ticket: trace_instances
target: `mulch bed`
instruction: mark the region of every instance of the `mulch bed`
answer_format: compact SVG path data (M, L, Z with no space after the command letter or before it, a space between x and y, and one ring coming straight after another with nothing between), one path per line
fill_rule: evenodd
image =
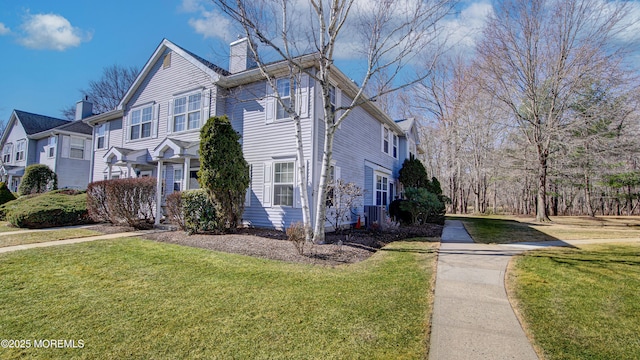
M425 237L432 241L439 241L443 226L434 224L428 224L423 226L402 227L393 231L381 232L374 232L362 230L354 230L351 235L330 233L326 235L326 244L307 244L302 255L297 252L293 243L289 242L284 232L275 230L249 228L245 229L239 229L233 233L221 235L188 235L182 231L169 231L152 233L144 236L145 238L161 242L184 245L218 251L245 255L274 260L331 266L358 262L366 259L378 250L390 242L417 237Z

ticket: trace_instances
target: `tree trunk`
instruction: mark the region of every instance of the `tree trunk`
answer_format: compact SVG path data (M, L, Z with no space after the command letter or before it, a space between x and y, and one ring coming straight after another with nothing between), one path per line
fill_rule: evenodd
M545 154L541 154L539 161L538 178L538 185L536 209L536 221L541 222L549 222L550 220L547 214L546 191L547 169L547 160Z

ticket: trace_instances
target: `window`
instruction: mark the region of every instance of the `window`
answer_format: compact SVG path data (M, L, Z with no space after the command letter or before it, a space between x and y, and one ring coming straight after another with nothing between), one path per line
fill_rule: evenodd
M331 107L332 112L335 112L336 106L336 90L335 86L331 85L329 88L329 95Z
M10 143L8 144L6 144L3 149L3 163L5 163L6 164L11 162L12 144Z
M84 159L84 139L80 138L72 137L70 139L70 150L69 157L75 159Z
M55 157L56 147L57 137L53 136L48 139L48 157L51 158Z
M96 127L96 149L105 149L106 147L106 124L101 124Z
M283 106L278 100L276 107L276 120L279 120L289 118L289 115L286 109L290 107L291 101L291 88L289 79L277 79L276 83L278 94L285 106Z
M173 132L177 132L200 128L202 97L201 92L174 99L173 108Z
M376 205L382 205L386 206L388 203L388 188L389 184L387 176L376 174Z
M151 137L151 128L152 124L153 110L152 105L150 105L145 107L136 109L131 111L131 115L130 133L130 139L133 140Z
M174 183L173 190L176 191L180 191L182 187L183 175L183 171L182 168L178 168L174 169Z
M18 141L16 145L16 161L21 161L25 160L25 152L26 142L23 140L19 141Z
M398 157L398 137L394 134L392 135L393 139L393 157L397 159Z
M390 132L388 128L384 127L383 134L383 152L388 154L389 152L389 134Z
M289 206L293 206L294 198L294 162L286 162L282 163L274 163L274 205Z
M385 126L383 126L382 139L382 151L387 154L397 159L398 157L398 146L399 140L397 135L390 130Z

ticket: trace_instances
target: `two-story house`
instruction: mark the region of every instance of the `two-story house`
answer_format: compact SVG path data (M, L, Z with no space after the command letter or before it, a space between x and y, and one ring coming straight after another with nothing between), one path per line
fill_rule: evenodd
M271 95L272 90L250 59L247 40L232 42L229 71L218 66L164 39L154 52L116 110L85 119L93 128L93 155L92 180L145 176L157 177L159 198L174 191L197 188L197 171L199 167L199 130L210 116L227 115L233 126L240 134L244 156L250 166L250 181L243 220L247 225L282 229L302 219L300 204L300 191L308 191L311 203L317 200L311 190L319 180L323 146L323 114L320 88L315 85L311 77L304 75L296 86L301 117L305 159L308 171L305 189L299 189L294 123ZM366 190L364 205L388 205L398 191L397 175L403 161L415 149L417 142L415 125L411 119L397 123L372 103L367 103L353 111L336 134L333 155L332 177L355 183ZM333 96L338 107L358 91L352 81L340 71L335 72ZM270 65L272 71L285 73L286 63ZM288 78L277 79L278 88L288 89ZM315 72L311 55L308 62L309 72ZM284 89L280 96L286 96Z
M11 191L17 192L19 186L26 167L32 164L44 164L50 167L57 175L59 188L85 189L90 181L91 144L92 128L81 121L71 121L59 119L18 110L14 109L0 141L0 149L2 149L2 164L0 168L0 175ZM85 117L91 114L90 102L82 101L77 104L76 120L81 120L83 113Z

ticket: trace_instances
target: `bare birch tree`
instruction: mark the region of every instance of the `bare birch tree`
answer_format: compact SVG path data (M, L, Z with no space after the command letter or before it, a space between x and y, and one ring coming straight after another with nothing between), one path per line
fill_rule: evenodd
M490 17L483 38L477 47L479 57L477 65L485 79L484 88L507 106L530 145L535 148L537 188L536 221L548 221L547 206L547 181L549 158L555 142L559 141L559 133L568 121L566 113L585 77L597 78L606 73L606 69L623 54L626 44L616 37L633 22L627 17L629 2L605 2L598 0L575 0L559 1L537 0L506 0L498 4L498 10Z
M353 109L389 93L419 81L429 73L438 54L436 25L453 8L452 0L389 0L372 2L351 0L314 0L302 1L280 0L212 0L215 5L242 28L261 73L273 90L274 97L294 121L296 129L299 182L305 232L308 241L324 242L326 205L325 201L332 156L334 135ZM308 75L320 89L324 116L324 144L320 177L317 187L313 191L315 204L310 204L306 185L307 172L301 134L300 117L295 98L295 81L303 74ZM361 60L362 70L354 90L347 94L351 102L337 106L332 105L333 88L332 83L339 75L333 63L338 57L337 53L346 51ZM284 101L276 86L275 77L283 75L272 73L270 66L275 60L287 63L290 86L291 101ZM376 84L376 93L368 93L372 79L381 73L383 81ZM313 222L310 215L310 206L315 206ZM418 74L409 79L405 78L406 74ZM258 52L257 44L267 48ZM421 67L412 67L419 62Z

